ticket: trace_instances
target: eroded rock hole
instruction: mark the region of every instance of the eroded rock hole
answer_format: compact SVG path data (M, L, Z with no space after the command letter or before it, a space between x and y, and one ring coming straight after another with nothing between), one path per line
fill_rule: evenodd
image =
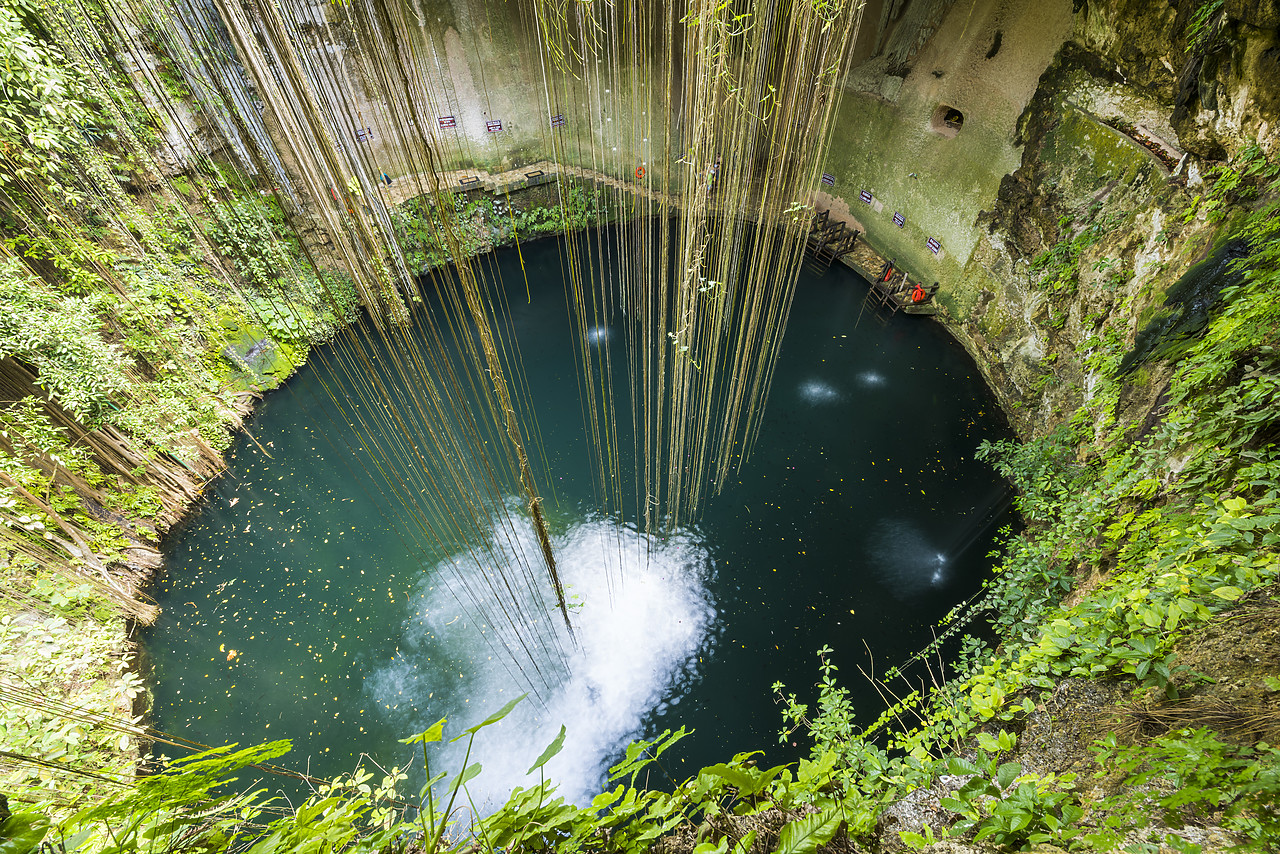
M956 108L950 105L942 104L935 109L930 121L930 131L949 138L954 138L962 128L965 120L964 114Z

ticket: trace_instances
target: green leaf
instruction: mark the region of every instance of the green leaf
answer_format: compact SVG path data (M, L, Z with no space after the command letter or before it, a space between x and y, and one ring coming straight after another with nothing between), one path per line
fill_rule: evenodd
M1244 591L1238 587L1229 586L1221 586L1213 590L1212 594L1217 597L1227 601L1234 601L1238 599L1243 595Z
M718 778L738 789L740 794L746 795L754 793L759 788L752 776L746 769L722 763L702 768L699 774Z
M525 774L530 774L534 771L542 767L552 758L560 752L563 746L566 734L566 728L563 724L556 738L552 741Z
M946 768L948 774L957 775L978 775L982 773L981 769L973 762L963 757L952 757L947 761Z
M451 744L467 736L472 735L484 728L500 721L508 715L514 708L517 704L527 697L527 693L519 696L505 705L497 712L487 718L480 723L465 730L462 733L450 740Z
M757 833L755 830L751 830L747 835L741 838L733 848L733 854L747 854L751 849L755 841Z
M447 771L441 771L428 780L422 787L420 791L420 797L424 797L427 793L428 790L438 782L447 776Z
M1001 789L1008 789L1013 782L1021 774L1021 767L1019 763L1015 762L1008 762L1001 764L997 772L997 782Z
M910 831L899 831L899 835L903 843L910 849L917 850L924 848L927 842L924 836Z
M612 792L608 791L603 792L595 796L592 801L591 810L598 811L611 806L621 798L624 792L624 786L620 784Z
M674 731L664 730L652 742L642 741L633 742L626 748L624 760L609 769L609 780L613 781L629 774L631 786L633 785L640 771L650 763L657 759L664 751L690 733L683 726Z
M450 786L450 792L451 796L455 793L468 782L476 777L481 772L482 768L481 763L473 763L462 771Z
M772 854L814 854L818 848L828 843L835 835L842 821L839 810L832 806L818 812L795 820L784 826L780 834L778 846Z
M407 744L438 742L442 740L442 730L448 718L441 718L437 723L416 735L399 740L400 743Z
M29 854L37 849L50 829L49 819L42 814L31 812L12 813L0 828L0 854Z

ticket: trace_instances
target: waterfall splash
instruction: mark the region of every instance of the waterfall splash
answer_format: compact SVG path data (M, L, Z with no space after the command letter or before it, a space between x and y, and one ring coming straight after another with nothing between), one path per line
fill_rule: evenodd
M556 613L546 612L538 618L557 628L564 656L556 649L533 649L548 688L540 697L530 696L504 721L481 732L469 761L482 763L483 773L467 786L478 809L488 812L501 804L513 786L537 783L524 773L563 725L568 729L564 749L545 769L567 799L583 803L599 790L608 766L625 745L642 734L647 716L677 702L698 676L699 657L709 652L716 611L708 590L715 570L706 546L696 532L687 531L658 539L608 519L590 518L572 525L554 540L574 617L578 646L571 644ZM447 716L446 737L476 723L521 691L492 628L472 620L445 585L439 584L440 567L430 567L409 602L396 655L365 678L365 691L408 736ZM465 745L464 741L429 753L433 772L462 769ZM491 571L477 562L461 556L453 561L465 577ZM525 524L514 547L537 548L532 527ZM528 631L521 636L533 644L544 632Z

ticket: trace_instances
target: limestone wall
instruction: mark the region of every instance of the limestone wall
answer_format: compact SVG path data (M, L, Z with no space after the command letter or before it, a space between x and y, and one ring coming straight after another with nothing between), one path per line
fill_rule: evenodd
M937 30L897 76L901 59L882 51L852 75L828 162L837 184L816 201L864 229L867 241L916 276L940 281L941 318L973 354L1018 430L1026 436L1048 429L1092 392L1093 382L1086 365L1092 341L1103 334L1130 346L1146 319L1160 311L1168 287L1224 237L1226 227L1198 207L1205 175L1256 142L1274 158L1280 151L1280 67L1280 6L1273 0L1235 0L1197 25L1194 17L1206 4L1123 0L1081 3L979 0L951 5ZM1127 403L1148 407L1159 392L1157 375ZM965 114L960 129L936 126L943 105ZM926 246L930 236L941 245L936 257ZM871 205L858 200L863 189L873 194ZM1051 249L1071 263L1048 260Z
M306 8L305 40L297 46L323 74L320 86L342 141L354 148L376 176L383 173L394 179L421 171L426 164L413 162L407 154L413 148L396 130L419 121L445 171L475 169L499 173L549 159L617 175L631 175L644 164L650 172L665 153L649 144L652 127L632 126L630 105L648 101L652 109L639 108L641 122L664 115L663 93L645 88L645 75L612 80L559 72L541 58L545 50L535 22L522 16L520 5L479 0L416 0L404 6L405 14L383 31L397 41L401 60L381 69L352 49L358 35L344 29L345 15L332 4L318 0ZM387 90L410 93L403 103L389 106L379 94ZM564 116L563 126L552 127L552 115Z
M889 73L894 60L888 53L872 59L856 70L847 87L826 167L837 183L820 205L845 206L872 245L920 278L948 283L960 275L978 239L977 214L994 200L1002 177L1019 166L1021 151L1014 141L1018 118L1030 100L1039 77L1071 30L1070 0L975 0L954 4L903 77ZM958 131L943 124L946 107L957 109L965 117ZM926 245L930 237L942 246L936 257ZM873 194L870 205L858 200L862 190ZM894 213L900 213L906 225L894 225Z

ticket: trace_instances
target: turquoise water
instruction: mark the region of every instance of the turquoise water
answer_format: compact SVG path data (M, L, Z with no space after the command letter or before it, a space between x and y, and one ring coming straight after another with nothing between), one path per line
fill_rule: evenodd
M881 672L932 640L932 624L979 587L998 526L1009 522L1006 486L972 455L980 440L1008 435L997 409L967 356L935 323L912 317L878 318L860 305L868 285L846 270L802 277L755 454L693 527L656 539L594 511L592 464L585 442L571 327L565 311L558 242L523 247L530 301L514 251L492 257L511 292L511 328L519 341L554 489L546 498L561 574L577 604L575 646L536 597L512 597L540 622L532 636L540 671L504 653L484 609L457 593L457 579L479 579L488 569L483 558L420 547L398 505L380 487L352 427L330 399L351 391L340 351L324 352L260 405L249 426L256 443L241 439L229 456L230 472L209 489L204 507L166 541L168 573L155 591L164 612L145 640L154 668L155 723L161 728L207 744L291 737L290 767L322 776L348 769L365 753L386 765L411 763L414 754L396 740L448 716L452 732L472 725L533 682L540 689L477 747L485 771L474 785L478 802L503 796L564 724L567 747L548 769L570 797L584 798L629 740L683 724L695 730L664 767L675 778L741 750L765 749L771 761L792 761L806 746L776 743L781 721L769 687L775 680L811 697L819 646L830 645L864 721L874 720L883 706L855 668L868 665L865 639ZM622 356L622 317L593 329L586 344ZM519 513L494 550L536 548L532 530Z

